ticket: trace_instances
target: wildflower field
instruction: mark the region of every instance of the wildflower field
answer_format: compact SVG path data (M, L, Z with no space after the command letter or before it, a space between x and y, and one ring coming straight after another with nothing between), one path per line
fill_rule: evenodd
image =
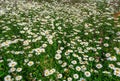
M113 14L113 8L102 2L77 3L74 4L58 2L50 2L52 3L44 2L38 2L19 0L16 3L12 1L6 0L2 2L1 0L0 11L0 81L120 81L120 23L120 18L114 19Z

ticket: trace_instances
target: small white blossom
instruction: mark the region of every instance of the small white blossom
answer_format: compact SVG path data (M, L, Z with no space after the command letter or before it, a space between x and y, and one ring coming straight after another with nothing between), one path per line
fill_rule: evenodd
M102 64L98 64L95 66L99 69L103 67Z
M15 67L17 64L17 62L12 61L7 65L10 67Z
M57 76L58 78L62 78L63 75L62 74L58 74Z
M16 81L20 81L22 78L22 76L18 75L20 76L16 76L15 79Z
M87 71L83 74L87 77L90 77L91 75L92 74L88 71Z
M79 75L77 74L73 74L73 78L76 79L80 78L79 77Z
M35 63L33 61L29 61L28 64L28 66L31 66Z
M56 54L55 57L55 59L59 60L59 58L60 60L62 56L61 55L61 54Z
M12 81L11 77L12 76L8 75L4 77L4 81Z

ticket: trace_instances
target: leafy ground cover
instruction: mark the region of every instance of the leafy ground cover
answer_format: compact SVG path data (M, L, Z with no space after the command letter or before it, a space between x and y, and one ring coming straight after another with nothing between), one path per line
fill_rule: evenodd
M118 24L119 20L114 21L113 14L113 9L104 4L99 2L99 4L94 2L86 3L77 3L72 5L68 4L61 3L55 2L50 3L46 2L36 3L38 2L27 2L20 0L15 4L15 2L11 2L6 0L1 6L0 15L0 71L0 81L119 81L120 79L120 25Z

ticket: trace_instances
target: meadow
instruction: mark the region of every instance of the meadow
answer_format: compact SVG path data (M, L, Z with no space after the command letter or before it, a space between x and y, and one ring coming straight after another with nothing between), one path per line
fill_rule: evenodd
M21 0L17 1L16 3L8 0L5 0L0 6L0 81L120 81L120 26L119 21L120 23L120 18L116 18L116 21L113 16L114 9L107 5L102 2L76 3L75 4L65 3L55 1L50 3L48 2L39 2L41 3L31 1L25 2L27 1Z

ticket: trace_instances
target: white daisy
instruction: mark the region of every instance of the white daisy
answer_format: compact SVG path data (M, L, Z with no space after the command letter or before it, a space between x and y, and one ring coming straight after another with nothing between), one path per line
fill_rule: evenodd
M49 72L50 76L52 74L56 71L55 69L51 69Z
M60 66L65 67L67 66L67 63L65 62Z
M95 66L99 69L103 67L102 64L98 64Z
M94 61L94 58L93 57L89 57L89 61Z
M83 78L79 78L81 79L77 81L85 81L87 80Z
M28 64L28 66L31 66L35 63L33 61L29 61Z
M71 61L71 63L75 65L76 63L77 65L77 61L75 60Z
M57 53L60 54L63 52L61 50L57 50Z
M105 55L106 57L110 57L112 55L110 53L106 53Z
M17 62L11 61L8 65L9 67L13 67L17 65Z
M120 62L116 62L118 63L116 64L120 66Z
M82 69L78 66L77 65L75 69L78 71L80 71Z
M113 64L109 64L108 67L112 69L116 68L115 67L115 65Z
M19 75L15 77L15 80L18 81L22 79L22 76Z
M59 58L60 60L62 56L61 55L61 54L56 54L55 57L55 59L59 60Z
M16 70L17 72L21 72L22 70L22 68L17 68Z
M88 71L84 72L84 74L86 77L90 77L91 75L92 74Z
M69 77L68 76L67 81L72 81L72 79L73 78Z
M10 68L9 72L13 72L17 69L13 67L11 68Z
M58 78L62 78L63 75L62 74L58 74L57 76Z
M4 81L12 81L11 77L12 76L8 75L4 77Z
M44 72L44 76L49 76L50 74L49 70L45 70Z
M43 44L42 47L45 47L43 48L47 47L47 44Z
M107 47L110 45L107 43L105 43L104 46Z
M73 78L76 79L80 78L79 77L79 75L77 74L73 74Z

